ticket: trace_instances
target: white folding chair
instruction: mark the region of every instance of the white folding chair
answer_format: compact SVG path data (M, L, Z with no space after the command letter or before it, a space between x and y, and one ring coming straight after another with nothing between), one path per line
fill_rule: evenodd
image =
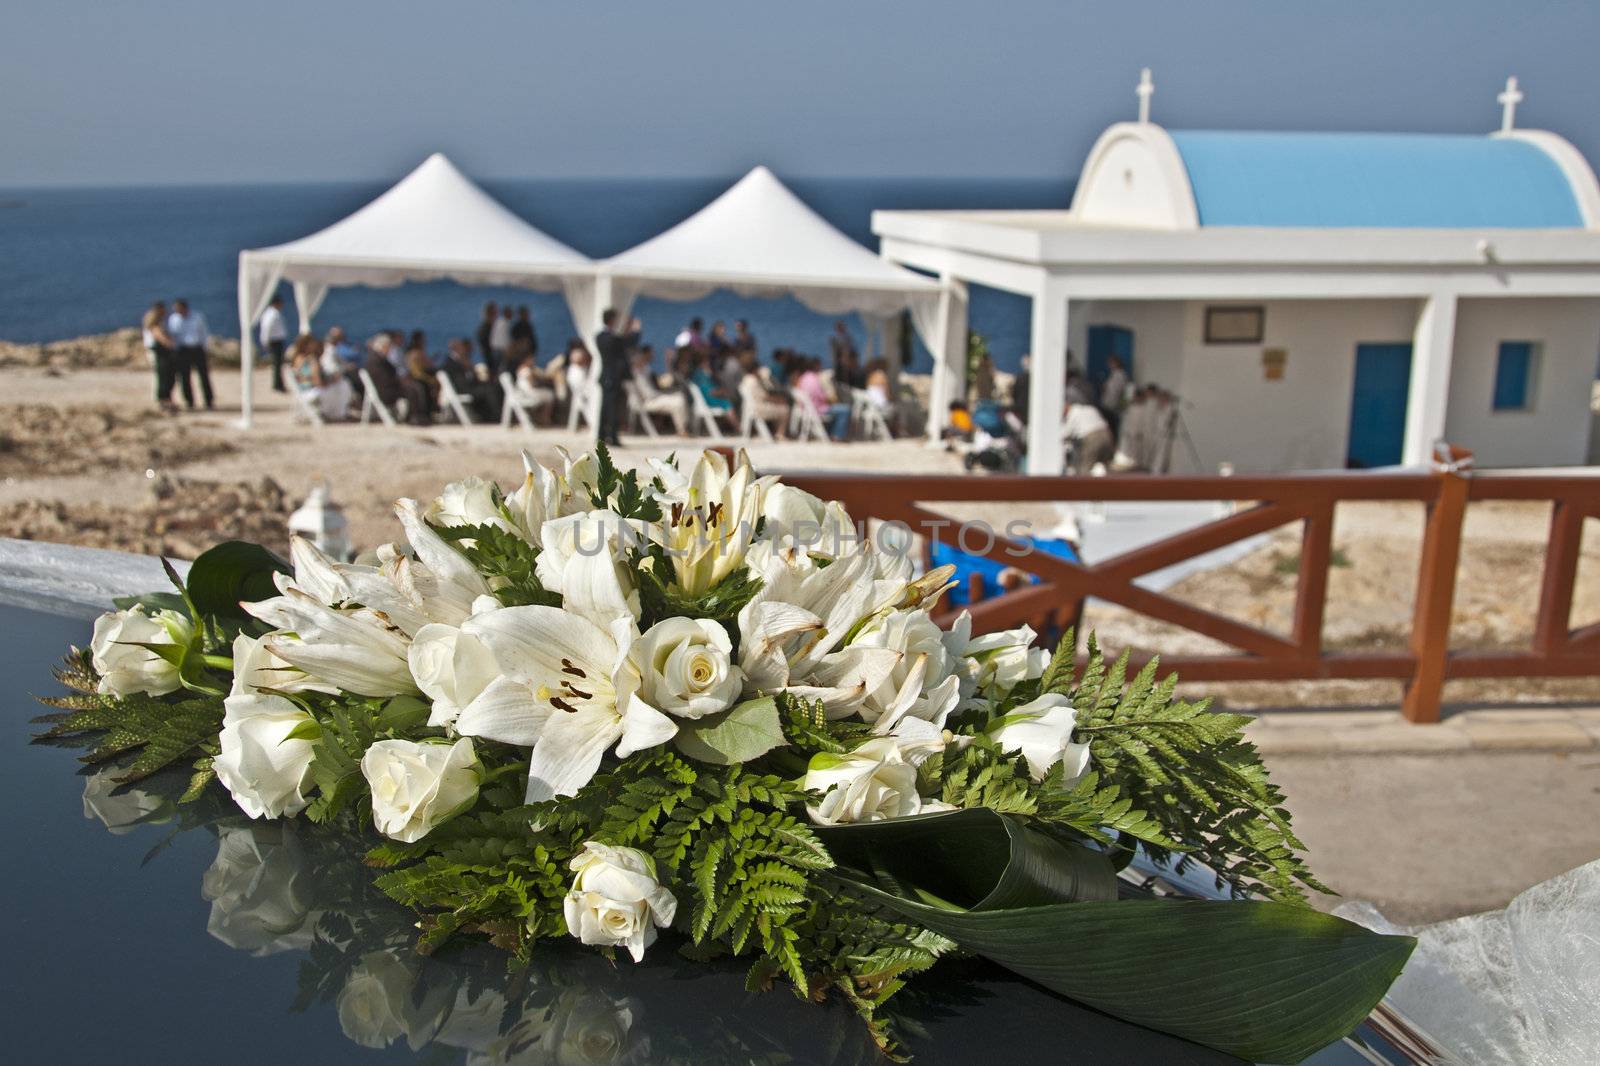
M358 369L358 375L363 387L363 396L360 420L361 424L367 424L374 414L386 427L396 427L397 421L395 415L379 397L377 387L365 367Z
M543 405L528 404L518 388L512 375L506 371L501 371L498 377L504 396L500 424L503 429L510 430L513 419L529 434L533 434L536 428L531 416L531 411Z
M893 435L886 419L867 391L860 389L852 389L851 398L853 419L856 423L863 440L893 440Z
M809 439L813 439L821 443L830 443L831 439L820 415L806 394L797 389L793 389L790 394L793 401L790 424L791 434L796 440L803 442Z
M690 399L691 409L690 420L691 428L704 427L705 434L715 440L722 440L724 436L719 421L719 414L710 407L698 386L691 383L687 389ZM721 414L731 417L731 412L726 411Z
M759 410L765 391L759 378L752 374L746 374L739 384L741 404L740 434L746 442L757 438L769 443L774 441L774 437L765 419L760 416Z
M654 425L651 415L646 409L642 395L636 383L630 380L624 382L623 387L629 410L630 427L637 427L640 432L651 438L659 438L659 433Z
M465 397L456 391L448 375L441 372L436 375L441 406L450 411L461 425L466 426L476 424Z
M597 430L598 414L596 407L599 396L599 390L593 382L586 382L582 388L572 393L570 397L568 424L567 428L569 432L578 432L580 420L586 423L591 430Z
M296 410L295 420L307 422L314 426L321 426L326 424L321 412L319 400L311 391L291 385L289 391Z

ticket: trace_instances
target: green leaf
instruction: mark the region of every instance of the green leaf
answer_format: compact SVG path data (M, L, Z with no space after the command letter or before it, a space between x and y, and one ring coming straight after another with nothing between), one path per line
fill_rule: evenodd
M292 573L289 564L265 547L244 541L226 541L204 552L193 563L187 576L186 589L197 610L204 616L244 617L240 603L258 601L278 594L272 576L277 573Z
M780 722L775 700L770 696L747 701L719 714L681 723L675 742L679 750L692 759L717 765L732 765L750 761L785 743L785 738Z
M1347 1034L1376 1007L1416 945L1412 938L1378 935L1347 921L1293 904L1251 901L1135 900L1063 903L1031 907L953 911L910 900L863 883L852 886L870 899L1060 994L1114 1016L1256 1062L1296 1063Z
M316 741L322 737L322 728L316 720L309 717L295 726L285 735L281 743L299 739Z
M1018 820L985 808L970 809L816 829L837 863L860 872L879 885L898 885L903 892L938 901L939 905L982 911L1056 903L1066 900L1114 900L1116 895L1115 877L1109 857L1091 848L1070 845L1030 828Z
M153 613L159 611L168 610L187 615L188 607L182 596L174 592L151 592L138 595L113 598L113 605L120 610L126 610L138 606L145 608L147 612Z
M402 733L425 724L431 713L431 704L414 696L402 695L387 700L378 716L378 721L382 727L398 733Z

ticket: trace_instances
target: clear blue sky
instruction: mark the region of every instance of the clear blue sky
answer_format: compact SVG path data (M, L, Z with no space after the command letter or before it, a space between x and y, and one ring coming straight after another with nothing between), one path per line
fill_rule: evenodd
M1133 116L1138 68L1155 68L1154 119L1170 127L1485 131L1499 124L1495 95L1507 74L1519 75L1527 95L1518 124L1554 129L1600 160L1600 4L1454 0L1067 2L1063 0L817 0L667 3L362 0L57 0L33 4L9 0L0 45L0 186L391 178L440 148L477 176L732 175L761 160L790 175L1033 176L1075 174L1093 138L1108 122Z

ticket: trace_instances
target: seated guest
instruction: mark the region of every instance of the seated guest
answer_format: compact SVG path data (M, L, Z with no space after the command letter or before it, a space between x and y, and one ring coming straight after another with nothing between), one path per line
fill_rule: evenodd
M713 374L719 374L724 362L733 352L732 342L728 335L726 324L720 320L713 323L707 342L711 365Z
M729 357L724 359L719 368L708 361L708 367L722 394L734 401L734 406L738 409L739 399L742 395L742 382L749 372L744 356L754 353L740 353L738 357Z
M677 435L687 435L689 408L688 398L681 390L663 391L657 384L653 370L654 354L651 346L646 346L634 354L631 363L630 379L639 403L641 416L646 418L659 414L668 417Z
M803 368L796 379L795 388L800 397L810 404L827 425L829 434L834 440L842 440L848 437L852 405L836 401L821 377L821 360L804 356Z
M741 412L753 411L756 418L778 428L780 436L788 423L792 401L786 393L775 393L768 388L759 371L755 353L746 350L737 357L743 364L745 372L738 385L741 407Z
M691 349L684 348L679 350L691 352L691 368L688 375L689 386L698 390L707 407L715 413L732 412L733 402L722 390L721 386L711 377L706 365L706 359L704 355Z
M425 335L420 331L413 331L405 356L406 374L420 386L426 415L431 419L439 411L439 387L433 360L426 350Z
M553 410L557 397L556 389L548 376L539 368L531 351L518 362L512 376L516 400L522 407L532 410L538 415L548 416Z
M321 343L310 335L301 335L294 343L291 353L291 375L294 386L304 399L317 407L320 415L325 421L341 421L347 416L352 394L349 382L339 373L328 375L323 372L320 354Z
M569 397L575 400L585 395L593 379L592 370L592 357L586 347L580 342L577 346L568 350L565 371L565 379Z
M1101 412L1095 405L1085 402L1073 402L1066 406L1060 431L1063 444L1072 446L1074 456L1074 471L1080 475L1089 474L1097 464L1110 464L1114 458L1115 444L1109 425Z
M388 333L379 333L369 342L367 359L363 367L377 391L379 400L393 412L401 400L406 401L406 418L414 425L428 425L429 421L420 385L407 376L401 377L391 360L392 338Z
M898 411L892 392L886 362L880 358L869 363L866 371L864 392L868 401L883 415L893 433Z
M448 346L449 356L438 372L448 378L453 389L471 405L474 416L478 421L491 422L498 420L500 393L497 385L482 380L474 361L471 342L464 338L459 337L451 340Z
M362 393L362 386L357 372L363 363L363 355L357 347L350 343L342 327L334 326L329 329L322 347L321 366L324 377L343 376L349 383L354 393L358 396Z
M948 405L948 421L940 436L947 442L946 451L953 450L949 444L956 442L968 442L972 440L975 426L970 412L965 401L955 400Z

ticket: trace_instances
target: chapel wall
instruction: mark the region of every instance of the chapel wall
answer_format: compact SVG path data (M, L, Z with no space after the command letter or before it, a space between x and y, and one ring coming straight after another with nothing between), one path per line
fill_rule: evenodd
M1137 380L1157 382L1182 397L1182 413L1200 455L1201 467L1196 469L1181 441L1173 449L1173 473L1215 473L1220 463L1229 462L1239 473L1344 468L1347 454L1356 347L1359 343L1411 343L1419 304L1414 299L1227 301L1262 305L1265 310L1263 340L1252 344L1208 344L1205 340L1206 307L1221 301L1153 301L1097 302L1085 321L1121 325L1133 330ZM1269 379L1262 355L1271 347L1286 352L1282 378Z
M1485 298L1458 302L1453 361L1446 421L1446 440L1472 449L1479 467L1528 467L1580 465L1587 461L1592 421L1590 407L1600 352L1600 299ZM1493 410L1496 365L1501 341L1531 341L1539 345L1530 407L1524 410Z

